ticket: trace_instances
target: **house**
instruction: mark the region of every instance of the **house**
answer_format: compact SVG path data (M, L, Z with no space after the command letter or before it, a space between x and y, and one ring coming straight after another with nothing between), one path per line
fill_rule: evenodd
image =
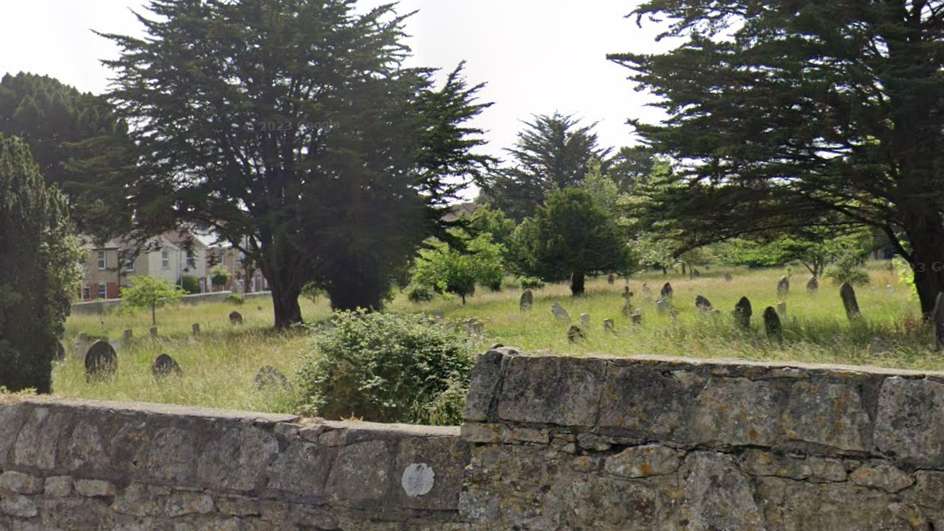
M247 270L244 252L226 242L220 242L211 235L198 235L208 247L207 252L207 263L208 271L217 266L225 268L229 275L228 279L225 285L221 287L214 286L214 289L220 289L224 291L232 291L234 283L239 282L241 291L248 293L269 290L268 281L259 270Z
M84 264L85 276L80 296L83 301L120 298L120 288L130 286L135 277L149 276L180 284L183 275L196 276L203 292L210 291L210 284L207 273L207 245L187 231L179 232L173 231L151 239L141 245L117 239L96 245L91 238L83 237L83 242L89 253L88 262Z

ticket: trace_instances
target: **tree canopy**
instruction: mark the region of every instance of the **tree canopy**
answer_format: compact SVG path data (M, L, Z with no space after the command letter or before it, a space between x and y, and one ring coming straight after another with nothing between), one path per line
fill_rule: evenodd
M478 86L468 86L458 67L437 88L434 70L402 66L410 51L404 43L404 19L388 4L359 15L350 0L239 0L231 2L150 0L149 14L137 17L147 31L144 38L107 34L123 51L119 59L106 62L117 75L112 97L121 115L135 125L132 136L138 146L143 171L130 190L140 230L151 233L184 220L211 227L238 248L264 273L272 289L277 328L301 322L298 297L304 285L312 280L326 290L335 309L380 308L396 273L406 267L425 238L444 231L440 220L449 202L489 160L472 152L481 144L480 131L466 124L489 105L477 102Z
M631 79L657 96L668 117L661 125L634 123L653 151L670 156L677 162L679 186L666 188L655 204L664 217L676 221L692 244L754 233L788 231L802 227L871 226L883 231L915 271L915 283L923 311L931 312L937 293L944 291L944 225L941 218L944 205L944 75L944 11L939 2L919 2L740 0L649 0L635 9L636 18L668 20L669 28L663 36L678 39L679 45L664 53L648 54L628 53L610 55L613 60L632 69Z

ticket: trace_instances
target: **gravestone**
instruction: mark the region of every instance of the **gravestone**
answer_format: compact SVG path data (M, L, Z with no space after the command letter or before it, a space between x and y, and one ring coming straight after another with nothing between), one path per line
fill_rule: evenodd
M131 342L133 338L133 331L130 329L125 329L123 333L123 341L127 343Z
M158 336L158 328L156 326L149 328L149 334L151 338L157 338Z
M73 345L74 351L77 356L84 358L87 353L90 345L86 342L80 341L76 341Z
M739 327L746 329L750 327L750 322L752 315L752 305L747 297L742 297L736 305L733 313L735 320Z
M157 357L151 368L152 374L159 379L171 375L176 375L181 373L181 368L177 362L170 356L163 353Z
M609 274L607 280L608 284L610 285L614 285L615 283L615 275L613 274Z
M445 317L445 313L441 310L437 310L433 315L434 319L438 321L442 321ZM333 323L329 321L328 324L332 325L331 328L335 328L334 323Z
M777 287L777 292L778 296L786 296L789 292L790 285L788 276L782 276L778 282Z
M525 312L530 311L533 305L534 300L534 296L532 290L527 289L521 294L519 306L521 312Z
M695 304L697 308L700 312L711 312L714 310L709 300L705 297L701 295L697 295L695 300Z
M661 298L668 299L672 298L673 294L673 289L670 283L666 282L663 286L660 292Z
M769 339L778 341L782 341L783 335L781 320L778 316L777 311L772 307L767 307L764 312L763 316L766 334Z
M888 284L887 286L886 284L886 293L890 295L894 294L894 288L892 285Z
M97 341L89 349L85 356L86 379L88 382L105 380L113 376L117 369L118 361L117 354L114 348L106 341Z
M806 288L808 292L816 292L819 288L819 284L818 280L816 276L812 276L807 283Z
M787 308L786 303L782 301L778 303L776 310L778 315L781 320L786 320L787 316Z
M585 339L584 331L579 327L573 324L568 330L567 334L568 340L572 343Z
M243 317L238 311L234 311L229 314L229 319L231 324L235 324L242 325L243 323Z
M63 361L66 356L66 350L64 345L61 341L57 341L57 348L55 356L55 361Z
M621 310L622 314L628 317L633 313L634 309L631 301L634 293L630 291L628 286L624 287L624 291L622 295L624 302Z
M701 275L700 271L693 267L692 268L692 276L698 278L696 277L700 277Z
M557 320L563 322L572 322L568 313L559 303L555 302L552 307L552 312Z
M586 313L582 313L580 316L580 321L581 325L584 329L588 329L589 328L590 320L590 314Z
M468 336L473 337L481 337L484 332L484 324L474 318L470 319L466 322L466 331Z
M632 324L635 326L641 326L642 322L642 315L641 313L637 311L631 317Z
M661 297L656 300L657 309L660 314L662 314L672 308L672 304L670 300L666 298Z
M199 336L201 333L200 325L199 323L196 323L192 324L192 335L195 336Z
M728 272L725 272L724 276L724 280L728 282L731 282L733 279L732 275Z
M936 351L940 351L944 345L944 293L939 293L936 299L935 305L931 315L931 319L933 327L935 339L935 347Z
M109 344L117 351L115 352L120 352L124 346L124 342L121 340L108 340Z
M650 303L648 302L652 302L652 294L651 290L645 282L642 287L642 291L644 295L645 302Z
M85 342L87 343L89 339L88 333L86 332L81 332L78 336L77 341L81 342Z
M613 333L615 330L615 324L613 320L611 319L605 319L603 322L603 327L605 332L608 332Z
M288 391L292 389L292 386L288 379L281 371L270 365L264 365L259 369L254 377L253 381L257 389L263 391L267 391L276 389L280 389Z
M843 283L840 288L840 294L848 319L852 320L861 316L854 288L847 283Z

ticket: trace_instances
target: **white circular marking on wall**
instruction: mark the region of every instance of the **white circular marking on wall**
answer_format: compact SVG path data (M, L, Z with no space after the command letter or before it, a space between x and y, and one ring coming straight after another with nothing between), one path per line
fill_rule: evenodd
M432 490L435 480L435 473L433 469L423 462L419 464L412 464L405 469L401 480L401 484L407 495L414 498L423 496L427 494Z

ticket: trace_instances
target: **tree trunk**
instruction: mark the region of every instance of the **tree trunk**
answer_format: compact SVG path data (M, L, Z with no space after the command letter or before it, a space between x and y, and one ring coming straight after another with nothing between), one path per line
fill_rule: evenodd
M466 304L466 296L464 292L462 295L461 293L462 305L465 306Z
M571 280L571 286L572 296L579 296L585 294L585 274L582 272L573 272Z
M154 305L151 306L152 314L152 326L156 326L156 306Z
M922 313L928 318L933 310L938 293L944 292L944 226L940 217L935 213L927 213L921 216L913 215L908 217L905 229L912 246L911 264L914 274L915 286L921 306Z
M298 300L301 292L300 287L291 286L281 282L272 282L270 286L273 300L275 319L275 328L280 329L288 328L303 323Z
M687 269L686 270L686 265L683 261L683 263L681 263L681 273L683 276L686 275Z
M667 276L667 268L664 266L662 266L662 271L664 276Z

